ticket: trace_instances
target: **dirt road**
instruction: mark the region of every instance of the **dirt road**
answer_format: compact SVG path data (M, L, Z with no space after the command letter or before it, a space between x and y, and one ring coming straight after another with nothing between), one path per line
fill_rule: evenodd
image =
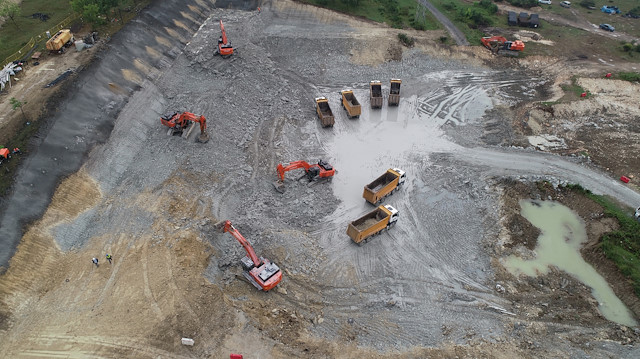
M19 183L44 183L38 198L53 192L56 176L72 173L56 189L52 199L36 203L31 215L39 219L26 232L6 274L0 280L3 350L13 356L174 357L224 357L235 351L250 357L288 358L423 357L639 356L633 331L604 320L587 298L578 300L588 317L539 318L497 288L499 273L493 248L500 235L502 177L577 181L604 193L610 180L612 193L628 204L639 197L596 170L545 153L492 145L493 138L517 135L502 119L511 119L510 105L545 99L550 80L519 70L491 70L465 53L439 53L437 47L402 49L395 41L397 31L287 0L262 3L262 12L254 11L256 4L216 2L217 9L202 1L153 4L111 42L111 49L79 78L60 115L54 118L39 150L19 173ZM361 196L363 186L389 167L399 167L409 174L405 187L384 201L401 210L398 225L359 248L346 235L347 222L372 209ZM276 263L283 269L284 281L272 292L260 293L242 279L239 260L246 254L233 238L214 231L213 222L229 218L260 254ZM284 195L272 188L279 162L328 160L338 171L332 183L312 184L288 176ZM188 111L207 116L210 140L207 144L169 135L158 119L167 111ZM400 107L370 110L367 98L367 83L380 78L386 93L390 78L403 78ZM363 106L360 119L349 119L339 104L338 90L352 88ZM315 113L313 97L327 95L337 121L333 128L322 128ZM230 59L214 56L221 18L236 52ZM20 186L7 203L14 209L24 208L29 192ZM1 222L13 223L12 239L20 238L14 211L6 211ZM94 267L89 259L113 253L115 262ZM194 338L195 347L181 346L181 337ZM417 39L426 45L434 34ZM376 55L363 64L363 53ZM69 163L57 165L58 155Z
M420 3L426 7L436 18L439 22L443 24L456 43L456 44L464 46L468 46L470 45L463 33L456 27L450 19L445 16L432 4L427 0L420 0Z

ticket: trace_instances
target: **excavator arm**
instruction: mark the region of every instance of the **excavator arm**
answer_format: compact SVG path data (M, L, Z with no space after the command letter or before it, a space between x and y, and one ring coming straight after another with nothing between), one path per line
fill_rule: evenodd
M216 224L215 227L223 232L228 232L243 246L248 255L241 260L244 270L243 275L250 283L260 290L269 291L279 284L282 279L282 272L277 265L262 257L258 257L250 244L240 233L237 229L235 229L229 220L225 220Z
M235 229L229 220L227 220L217 225L222 232L227 232L231 234L243 247L247 253L247 254L257 268L259 266L263 263L258 257L252 247L249 243L242 235L237 229Z
M278 176L278 177L280 181L284 181L285 177L285 172L292 170L303 168L304 168L306 173L311 166L311 165L305 161L296 161L285 164L278 164L277 168Z
M222 20L220 20L220 27L221 29L222 43L227 45L228 41Z

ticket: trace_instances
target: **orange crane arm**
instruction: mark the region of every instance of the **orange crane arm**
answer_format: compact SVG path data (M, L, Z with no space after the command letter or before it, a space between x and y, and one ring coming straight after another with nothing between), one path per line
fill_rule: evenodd
M253 262L256 267L260 266L262 263L258 257L250 244L242 235L237 229L236 230L228 219L223 223L222 232L228 232L243 246L247 253L249 257Z
M220 25L222 36L222 42L223 44L227 44L228 43L226 33L222 20L220 20Z
M284 165L282 164L278 164L277 168L279 180L284 181L285 172L296 169L303 168L304 168L306 172L311 166L311 165L305 161L295 161Z

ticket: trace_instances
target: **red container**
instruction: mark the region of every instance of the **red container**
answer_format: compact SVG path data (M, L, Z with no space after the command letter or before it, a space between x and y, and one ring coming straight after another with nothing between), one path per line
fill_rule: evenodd
M586 97L587 95L587 93L585 92L581 94L581 97Z
M630 179L629 178L625 176L621 176L620 179L621 181L625 183L629 183Z
M607 77L605 78L609 78L613 76L612 75L611 73L607 73L605 76Z
M230 354L230 359L243 359L243 356L239 354Z

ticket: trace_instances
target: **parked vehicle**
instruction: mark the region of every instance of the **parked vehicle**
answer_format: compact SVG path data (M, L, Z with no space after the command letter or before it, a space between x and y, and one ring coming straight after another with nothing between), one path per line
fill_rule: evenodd
M540 4L544 4L551 5L552 3L552 1L550 0L538 0L539 5Z
M361 106L359 102L356 98L354 92L351 90L342 90L341 93L342 100L342 104L347 112L349 118L356 118L360 116L361 112Z
M508 11L508 25L512 26L516 26L518 25L517 16L516 12L512 11Z
M518 22L519 26L524 27L529 27L529 17L528 13L524 12L521 12L518 17Z
M385 229L389 229L398 221L398 210L390 205L381 205L372 211L357 219L349 223L347 230L347 233L354 242L360 245L367 242L371 237L380 233Z
M45 45L47 49L51 52L55 52L62 53L64 52L66 48L71 46L75 40L73 34L70 29L64 29L59 31L47 41Z
M322 127L333 127L335 121L334 116L328 102L328 99L324 97L315 98L317 115L320 120Z
M539 17L539 15L537 14L531 14L529 21L529 26L532 28L538 28L540 24Z
M562 1L560 4L560 6L567 8L570 8L571 6L571 2L569 1Z
M388 105L391 106L398 106L400 101L400 89L402 81L399 79L391 79L390 84L390 88L388 100Z
M614 32L615 30L615 29L612 25L608 24L600 24L599 27L604 30L611 31L609 32Z
M608 14L619 14L620 12L619 8L616 6L608 6L606 5L601 7L601 11Z
M397 168L393 168L387 170L384 174L377 178L372 182L368 184L364 187L363 198L368 202L375 205L389 195L398 190L401 185L405 183L406 179L406 175L404 171Z
M640 207L638 207L635 212L634 215L635 219L640 221Z
M372 108L382 108L383 102L382 90L380 81L370 81L370 103Z

